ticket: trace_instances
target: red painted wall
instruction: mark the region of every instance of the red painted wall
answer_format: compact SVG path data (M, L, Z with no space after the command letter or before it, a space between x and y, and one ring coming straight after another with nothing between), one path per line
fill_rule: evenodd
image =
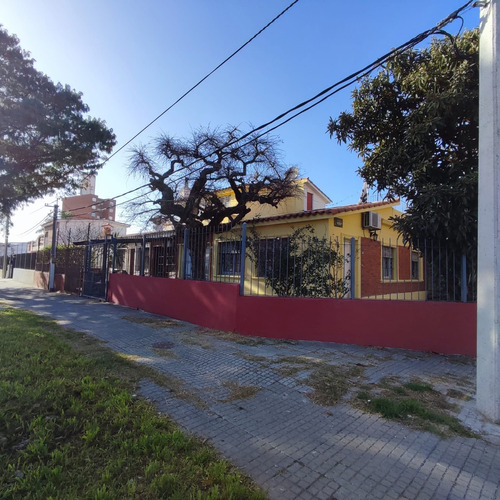
M243 334L302 340L315 340L359 345L401 348L450 354L476 355L476 304L464 303L408 301L290 298L267 297L240 297L237 319L236 331Z
M239 286L234 284L218 283L162 278L134 276L121 274L111 274L108 289L108 301L130 307L195 323L202 326L229 331L235 331L235 317L239 295Z
M402 348L450 354L476 355L476 304L406 301L253 297L240 297L238 285L114 274L110 276L108 301L187 321L211 328L265 337L336 342L352 344Z

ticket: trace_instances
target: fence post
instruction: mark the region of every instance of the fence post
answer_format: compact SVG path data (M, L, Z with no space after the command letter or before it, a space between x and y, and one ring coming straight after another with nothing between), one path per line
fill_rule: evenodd
M466 258L465 254L462 255L461 276L461 301L463 302L467 302L467 269Z
M187 263L188 251L189 247L188 242L189 244L189 228L186 227L184 230L184 240L183 255L182 270L181 279L186 279Z
M240 262L240 295L242 296L244 295L245 273L246 246L247 238L247 226L246 222L242 224L241 254L240 257L241 261Z
M353 299L355 298L355 239L353 236L350 241L350 254L351 252L350 261L350 298Z
M144 276L145 270L145 259L146 235L143 235L142 242L141 262L140 267L140 276Z

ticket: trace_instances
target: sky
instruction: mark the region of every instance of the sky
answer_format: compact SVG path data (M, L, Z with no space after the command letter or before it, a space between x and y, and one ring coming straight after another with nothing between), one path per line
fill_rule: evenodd
M289 5L292 0L121 0L87 0L83 1L43 0L0 0L0 22L7 31L18 36L21 46L36 60L35 67L56 82L67 84L83 94L83 101L90 106L90 115L104 120L117 136L117 149L125 143ZM289 11L184 99L103 166L97 177L96 194L102 198L112 198L145 183L130 175L128 168L132 147L149 144L162 133L179 138L188 137L200 127L223 127L234 124L245 132L272 119L281 113L363 67L392 49L431 27L464 4L467 0L300 0ZM283 162L288 166L297 166L302 177L308 177L339 206L358 202L363 182L356 172L362 163L355 153L328 136L326 130L329 119L351 109L351 91L349 87L274 132L279 138ZM13 241L27 241L35 238L40 222L53 210L45 205L56 202L53 196L26 206L15 213L9 239ZM479 25L479 8L472 8L464 16L464 27L470 29ZM128 215L122 205L117 212L117 220L127 222ZM461 27L456 21L446 29L454 35ZM132 226L128 232L137 232L141 227Z

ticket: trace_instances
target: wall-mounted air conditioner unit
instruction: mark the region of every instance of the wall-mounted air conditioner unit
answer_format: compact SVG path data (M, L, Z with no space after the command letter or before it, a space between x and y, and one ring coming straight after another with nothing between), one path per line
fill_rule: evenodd
M379 213L373 212L365 212L361 214L362 216L362 229L378 230L382 229L381 228L381 217Z

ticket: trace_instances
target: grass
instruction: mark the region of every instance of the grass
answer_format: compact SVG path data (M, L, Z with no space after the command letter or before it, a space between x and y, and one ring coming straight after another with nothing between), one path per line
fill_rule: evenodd
M311 400L319 404L326 406L330 406L336 404L344 396L348 393L349 389L357 384L356 379L363 375L363 368L355 365L323 365L312 373L307 380L307 384L313 388L313 392L308 394Z
M176 320L151 317L143 317L127 316L123 316L122 319L135 323L139 324L143 324L152 328L157 329L161 329L175 327L180 326L180 323Z
M0 312L0 498L68 499L75 498L110 499L118 498L225 499L265 498L264 494L228 463L220 459L212 448L196 439L183 434L169 418L158 414L155 408L142 399L133 396L138 382L149 370L113 354L88 337L62 329L53 322L24 311L9 309Z
M231 402L245 399L249 399L255 396L261 389L261 388L254 386L249 386L241 385L235 382L229 381L223 384L229 391L229 395L224 399L220 402Z
M430 432L444 438L453 436L478 437L462 425L458 419L449 413L455 409L455 405L449 403L444 395L434 389L429 383L416 379L400 385L394 378L389 378L382 381L379 387L364 388L357 393L357 400L363 409L373 413L377 413L385 418L399 421L413 428Z
M281 365L283 365L273 369L273 371L285 377L293 377L304 371L308 370L319 365L323 363L323 361L313 357L305 356L285 356L287 357L282 357L276 360L276 363Z

